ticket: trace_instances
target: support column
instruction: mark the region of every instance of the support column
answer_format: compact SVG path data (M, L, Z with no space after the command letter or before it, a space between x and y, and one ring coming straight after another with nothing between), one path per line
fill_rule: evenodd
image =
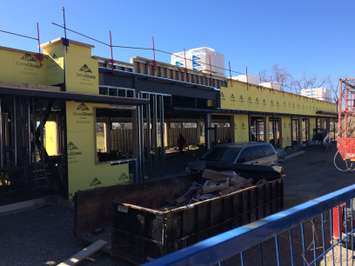
M29 165L33 164L32 163L32 149L31 132L31 101L32 100L28 99L27 104L27 120L28 140L27 146L28 144L28 157Z
M4 145L3 128L3 123L2 106L2 100L0 97L0 167L3 168L4 166Z
M291 118L290 116L284 116L282 119L282 147L284 148L290 146L291 146L291 133L292 129Z
M152 146L155 151L156 151L158 145L157 144L157 129L158 131L157 125L158 119L157 112L158 114L157 105L157 95L152 95L151 97L153 98L152 123Z
M134 181L135 183L139 183L143 181L144 165L144 111L144 106L140 105L136 107L136 108L134 116L135 126L135 132L134 136L137 141L135 147L136 158L135 173L135 177ZM141 94L137 94L139 98L143 98L145 97Z
M211 148L211 137L210 133L211 119L211 114L206 114L205 117L205 145L208 150Z
M164 116L165 116L164 111L164 96L162 95L160 96L159 97L159 103L160 107L159 109L159 113L160 119L159 117L160 123L160 134L161 150L161 154L163 154L165 153L164 140L164 132L165 134L164 125L164 121L165 123Z
M151 118L151 103L149 103L146 107L147 124L148 138L147 148L148 156L150 155L152 148L152 132L151 127L152 123ZM151 97L148 93L147 95L147 99L148 97L149 101L151 101Z
M312 117L310 117L309 120L309 139L312 140L314 136L314 130L316 127L316 118Z
M272 122L271 129L269 125L270 116L266 115L264 121L265 125L264 123L264 140L267 144L268 143L270 142L270 138L272 135L274 138L273 133L274 126ZM271 132L271 136L270 135L270 129L271 130L272 134ZM273 116L272 117L273 119Z
M16 96L14 96L13 99L13 114L12 118L13 132L13 145L14 145L13 149L14 153L13 154L14 162L14 166L17 167L18 161L17 141L17 105Z
M137 106L136 111L136 121L137 135L136 133L137 139L137 151L136 158L137 156L136 163L136 171L135 182L138 183L142 181L144 164L144 156L143 152L144 148L144 131L143 110L143 106Z
M249 118L247 114L236 114L238 115L234 115L234 138L237 143L249 142Z

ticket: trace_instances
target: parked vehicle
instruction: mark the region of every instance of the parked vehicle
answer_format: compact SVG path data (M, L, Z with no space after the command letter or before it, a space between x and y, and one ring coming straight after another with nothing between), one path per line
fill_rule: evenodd
M218 145L206 153L199 159L195 161L189 163L186 168L186 171L191 174L196 174L201 173L204 169L209 168L214 168L217 166L225 168L233 169L237 164L251 165L270 166L279 164L279 157L277 152L271 144L267 143L246 143L244 144L226 144Z

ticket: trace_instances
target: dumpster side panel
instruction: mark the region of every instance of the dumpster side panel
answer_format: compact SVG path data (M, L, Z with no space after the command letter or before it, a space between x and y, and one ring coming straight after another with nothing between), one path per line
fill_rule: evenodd
M117 185L113 186L96 188L77 192L74 197L74 233L76 237L81 238L94 232L99 228L103 228L112 224L113 217L112 206L113 201L125 202L130 201L138 205L146 206L147 205L157 205L168 197L172 197L190 185L193 180L193 177L178 177L176 178L149 182L142 184Z
M232 228L249 223L281 210L283 206L283 179L273 180L260 185L214 198L210 200L202 201L185 208L173 209L163 215L157 215L137 206L129 206L134 210L130 210L126 213L118 213L117 208L119 202L114 210L116 219L113 227L112 250L113 255L135 260L139 263L148 257L154 258L187 246Z
M137 209L124 206L123 204L118 203L113 205L114 212L114 216L112 232L112 248L111 252L113 256L120 257L135 263L140 261L136 258L145 258L149 253L149 256L155 257L166 253L165 240L166 235L165 230L165 217L163 216L154 214L144 209Z

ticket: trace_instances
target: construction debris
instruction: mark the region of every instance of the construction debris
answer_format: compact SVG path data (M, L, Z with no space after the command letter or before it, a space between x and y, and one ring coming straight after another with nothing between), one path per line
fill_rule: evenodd
M208 193L218 192L223 190L229 187L230 185L230 178L226 178L225 180L221 181L206 180L203 184L202 188L202 192L203 194Z
M179 197L174 201L178 204L182 204L186 202L186 201L190 199L200 190L201 186L199 183L195 182L193 182L191 186L189 188L182 196Z
M215 197L221 195L227 194L252 185L254 180L241 177L234 171L217 171L209 169L205 169L200 180L194 181L187 191L173 201L162 207L162 210L166 210L190 204L196 202L201 201Z
M238 176L235 171L217 171L209 169L205 169L202 174L202 176L203 178L217 181L220 180L226 180L224 179L229 178L233 177Z

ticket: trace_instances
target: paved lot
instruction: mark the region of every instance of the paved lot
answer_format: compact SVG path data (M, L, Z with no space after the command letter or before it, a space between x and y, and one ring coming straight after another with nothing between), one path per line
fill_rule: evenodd
M72 212L65 207L51 206L39 209L7 216L0 216L0 266L10 266L55 265L74 254L84 247L75 239L72 233ZM94 263L90 261L86 261L80 264L84 266L89 265L105 266L118 265L105 255L99 255Z
M287 177L285 180L285 207L291 207L341 188L355 183L355 172L351 173L339 173L333 166L332 160L335 150L334 148L328 151L321 148L310 148L302 155L286 162L285 164ZM244 265L260 265L267 266L276 265L275 255L276 253L274 240L272 239L263 243L261 250L260 245L245 252ZM319 257L323 249L320 217L318 216L313 219L303 223L306 253L306 259L309 264L313 259L313 241L312 236L315 236L316 255ZM289 234L286 232L279 235L278 239L279 243L280 265L290 266L291 257L289 246ZM294 265L303 265L300 227L297 226L292 229ZM329 224L328 213L325 213L324 223L325 233L325 246L329 247L331 233ZM240 266L239 257L235 257L227 261L224 265ZM327 265L333 265L328 257ZM323 265L317 261L317 263L311 265Z
M335 147L328 150L326 150L320 147L311 147L313 148L308 148L304 154L290 160L285 163L285 168L287 177L285 180L285 207L289 207L306 201L334 191L341 188L355 183L355 172L349 173L344 173L337 171L333 165L333 158L335 151Z
M64 259L77 252L83 247L80 242L75 239L72 234L72 211L63 207L56 206L52 206L22 213L4 216L0 216L0 266L15 265L27 266L38 265L54 265ZM351 184L355 183L355 173L344 174L335 170L332 164L333 151L327 151L318 148L314 149L307 150L305 154L290 160L285 163L287 177L285 181L285 200L286 208ZM92 265L99 266L122 265L124 264L111 260L106 254L100 254L94 257L95 261L85 261L81 265Z

